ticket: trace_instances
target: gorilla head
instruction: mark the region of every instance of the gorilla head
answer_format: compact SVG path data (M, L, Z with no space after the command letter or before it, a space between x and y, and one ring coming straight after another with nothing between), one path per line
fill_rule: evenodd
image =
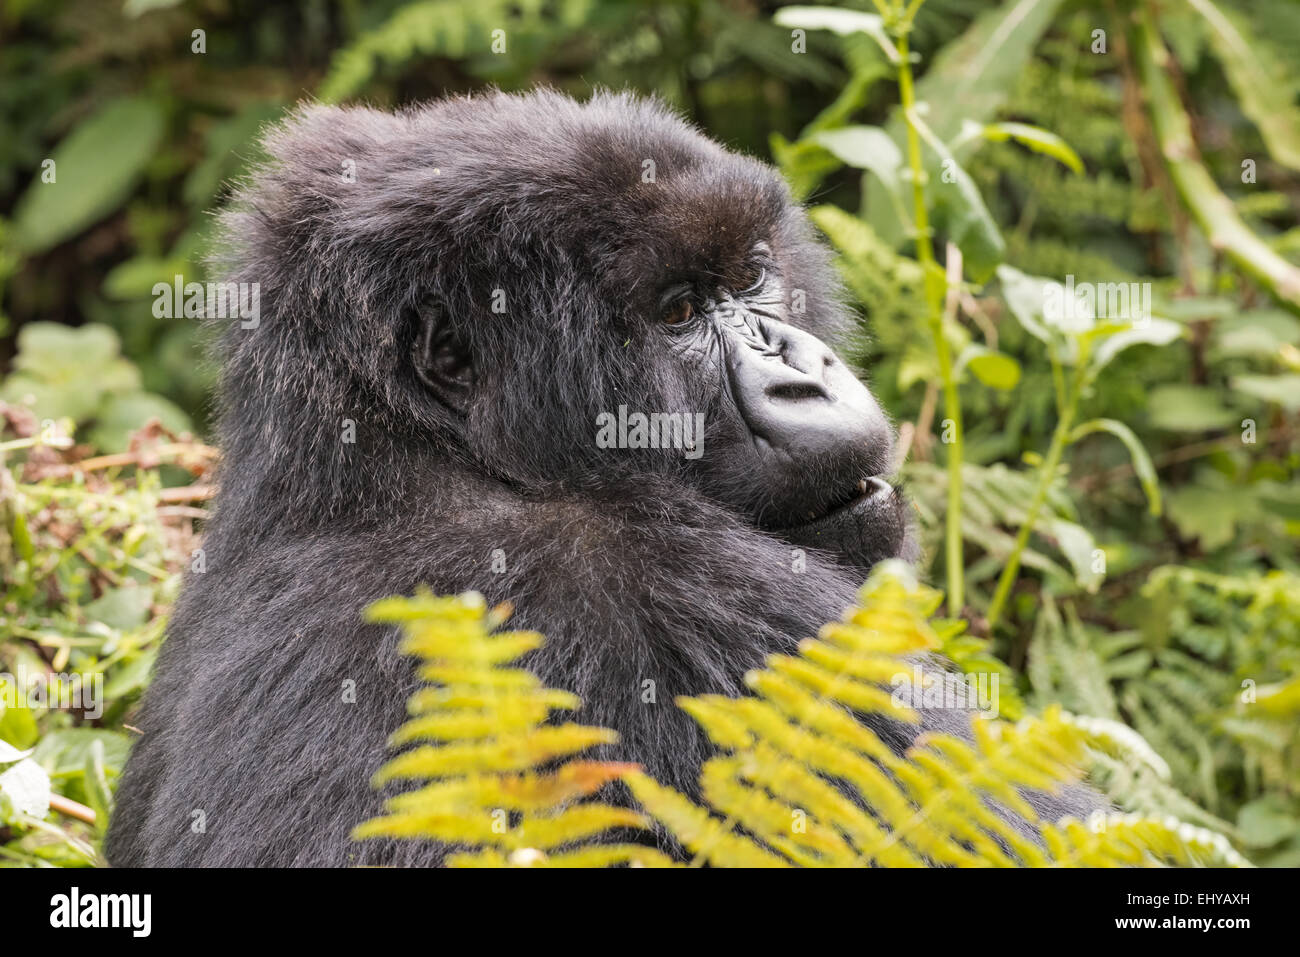
M252 211L233 215L231 233L246 243L240 259L257 266L264 304L292 299L308 302L306 328L267 328L257 334L279 340L271 353L244 330L232 329L233 377L257 379L227 390L227 399L256 402L267 387L295 392L296 415L329 403L313 420L335 429L342 416L358 422L358 443L391 447L350 459L336 440L314 445L330 460L294 464L330 478L354 508L375 496L355 482L421 445L439 450L523 493L556 482L599 485L634 476L656 476L697 490L754 526L796 543L826 549L861 569L905 550L905 501L882 477L891 469L892 430L869 392L827 345L847 323L827 257L775 170L716 146L658 104L622 95L599 95L583 105L555 93L453 100L401 114L309 107L269 141L280 163L250 193ZM663 441L637 441L636 421L663 426ZM615 423L621 442L600 441L598 423ZM268 277L265 264L287 260L296 270ZM310 449L300 433L284 444Z
M393 115L365 109L305 107L265 139L270 159L240 190L225 217L224 279L260 289L260 321L230 322L221 337L221 473L215 510L204 531L204 566L188 576L145 700L131 724L142 729L119 788L106 851L115 865L439 863L443 849L431 844L350 841L351 828L378 812L381 799L368 784L418 682L393 630L363 621L368 602L421 587L514 603L513 625L548 636L526 662L545 684L575 692L584 703L575 719L619 732L599 756L637 762L666 785L697 795L700 766L712 747L674 696L745 693L744 674L842 614L873 561L908 551L903 497L883 480L891 465L892 431L872 397L828 347L847 321L826 255L774 171L707 141L658 104L605 94L583 104L546 92L448 100ZM886 742L902 751L921 729L969 730L965 714L922 708L920 727L866 717ZM206 829L192 828L194 809L204 810Z

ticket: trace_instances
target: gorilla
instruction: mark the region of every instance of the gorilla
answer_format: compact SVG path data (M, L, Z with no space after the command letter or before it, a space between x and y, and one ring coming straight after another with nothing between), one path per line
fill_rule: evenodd
M220 329L220 489L204 536L202 571L190 570L136 724L142 731L122 777L107 842L109 862L122 866L438 865L444 850L432 842L352 842L349 830L381 809L370 783L417 681L392 628L362 622L367 603L425 586L440 594L474 590L517 609L510 626L541 631L549 639L526 662L548 685L576 692L585 703L576 720L617 729L622 739L601 756L638 762L659 781L692 795L710 746L695 722L672 703L677 695L744 694L743 674L839 617L876 561L915 554L904 495L890 483L894 431L871 394L830 348L851 322L827 254L775 170L714 144L658 102L603 92L583 103L546 91L453 98L399 112L306 105L264 139L269 161L242 186L222 221L221 269L226 281L259 284L260 319ZM924 712L921 729L968 730L967 714ZM876 720L877 731L901 752L919 729ZM1039 797L1049 819L1079 811L1067 798Z

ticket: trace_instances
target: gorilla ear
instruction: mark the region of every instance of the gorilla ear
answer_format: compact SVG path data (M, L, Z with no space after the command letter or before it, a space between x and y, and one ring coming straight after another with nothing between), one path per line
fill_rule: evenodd
M412 356L413 365L418 377L440 403L459 415L464 414L475 384L475 370L469 350L455 335L444 320L443 313L436 303L426 303L418 310Z

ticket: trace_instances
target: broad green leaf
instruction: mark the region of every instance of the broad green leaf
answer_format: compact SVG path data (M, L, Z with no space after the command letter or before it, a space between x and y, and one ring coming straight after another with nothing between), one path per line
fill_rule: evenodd
M1074 442L1086 435L1097 432L1106 432L1118 438L1125 446L1128 451L1136 474L1141 484L1148 502L1150 513L1159 516L1162 511L1161 495L1155 468L1148 453L1138 437L1128 426L1115 420L1102 418L1088 421L1078 426L1071 432L1070 441Z
M147 586L127 584L107 591L94 601L84 606L82 610L87 618L117 630L127 630L139 627L147 621L155 598L154 589Z
M1000 7L982 13L961 37L945 46L917 83L916 98L930 105L926 120L936 134L946 142L957 136L965 119L983 123L991 121L1019 80L1040 39L1052 23L1063 0L1007 0ZM903 131L901 117L896 130Z
M29 759L20 761L0 774L0 794L7 798L9 805L16 813L28 815L39 819L44 817L48 811L51 792L49 775L39 764Z
M908 115L921 137L941 161L938 177L929 182L927 196L933 207L935 227L961 249L966 270L975 281L984 282L991 277L1005 255L1005 243L975 184L947 147L915 110Z
M997 275L1001 285L1002 296L1013 316L1027 332L1044 343L1050 343L1052 339L1051 332L1043 319L1048 284L1052 281L1026 274L1004 263L997 268Z
M40 735L32 709L26 707L26 699L22 697L13 682L9 682L5 679L0 679L0 752L8 746L27 748L34 744ZM8 707L5 703L11 697L16 706ZM5 763L4 754L0 753L0 766Z
M1168 516L1184 537L1197 539L1205 550L1212 551L1231 542L1235 536L1238 521L1254 514L1256 509L1254 500L1229 493L1226 489L1201 485L1190 485L1172 490L1168 497Z
M125 733L100 728L79 727L57 730L46 734L35 748L33 758L53 775L78 774L84 769L92 744L98 741L103 745L103 763L107 769L116 772L122 768L130 748L130 740Z
M1211 47L1222 65L1243 112L1256 124L1271 156L1278 162L1294 170L1300 170L1300 109L1295 102L1297 85L1281 68L1261 53L1262 45L1251 33L1243 18L1234 12L1221 11L1211 0L1188 0L1189 5L1202 15L1210 27Z
M1233 388L1257 398L1280 405L1287 411L1293 413L1300 411L1300 374L1287 373L1276 375L1242 375L1233 377L1230 381Z
M954 365L954 374L960 375L961 371L966 368L982 383L991 387L1003 390L1014 389L1021 377L1021 368L1017 360L1008 355L978 344L972 343L966 347Z
M127 447L131 433L140 428L153 418L158 418L165 427L174 432L190 431L193 425L186 413L165 397L151 393L137 391L109 397L95 418L95 424L87 437L95 447L107 452L122 451Z
M772 19L777 25L808 30L828 30L839 35L866 34L873 39L892 62L897 63L902 57L885 30L883 20L879 15L827 6L790 6L779 9Z
M1093 364L1098 370L1106 365L1121 351L1132 346L1141 344L1166 345L1183 336L1184 327L1177 323L1165 319L1149 318L1103 338L1093 353Z
M18 202L13 220L14 242L20 252L30 257L56 246L117 209L126 200L149 162L155 155L164 130L164 113L157 101L144 97L127 97L111 101L65 137L53 150L55 182L43 182L39 174Z
M1237 823L1244 843L1252 847L1266 848L1293 836L1300 831L1300 820L1281 794L1267 794L1242 806L1238 813Z
M50 322L33 322L23 325L18 338L19 351L14 360L14 373L0 383L0 399L12 403L29 405L41 418L86 420L98 412L106 395L134 391L141 387L138 369L118 354L119 341L115 332L106 326L94 324L73 328Z
M159 282L171 283L176 275L187 275L190 271L190 264L182 258L162 258L147 256L136 256L113 267L104 279L103 292L107 297L117 300L143 299L149 297L155 284Z
M886 186L890 201L900 221L907 222L909 218L901 175L904 163L903 156L897 145L882 128L867 126L850 126L816 133L810 140L826 149L842 162L855 168L869 171Z
M1214 326L1214 352L1220 356L1276 356L1283 344L1300 344L1300 320L1281 309L1259 309L1228 316L1218 320Z
M150 11L170 8L178 5L182 0L127 0L123 6L123 15L132 18L136 18Z
M1148 398L1148 413L1151 426L1171 431L1192 432L1216 430L1230 427L1238 422L1238 416L1221 404L1215 391L1209 388L1183 385L1163 385L1153 389Z

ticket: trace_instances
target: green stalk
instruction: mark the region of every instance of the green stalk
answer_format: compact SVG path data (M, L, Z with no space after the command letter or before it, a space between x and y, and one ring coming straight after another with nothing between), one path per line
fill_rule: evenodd
M1144 13L1137 21L1134 44L1149 108L1150 119L1168 172L1182 201L1197 222L1213 249L1226 255L1242 271L1253 278L1291 312L1300 314L1300 269L1284 259L1245 224L1232 201L1222 192L1198 157L1189 119L1168 72L1170 54L1148 16Z
M943 389L945 415L953 424L953 437L947 461L948 490L945 523L945 562L947 574L947 606L949 615L960 615L964 606L964 572L961 525L962 471L964 456L964 434L960 404L950 348L943 329L942 301L946 284L936 280L942 274L935 259L925 196L925 175L919 134L912 120L915 98L906 25L896 41L900 55L898 71L902 111L907 123L907 149L912 181L917 257L923 268L928 324L933 341ZM908 26L920 4L916 2L909 11Z
M1086 343L1080 345L1078 365L1067 396L1060 410L1060 418L1052 437L1047 456L1039 470L1037 485L1025 520L1022 524L1007 563L1000 576L987 615L987 629L990 635L998 622L1016 579L1024 550L1044 505L1064 453L1069 444L1073 422L1088 375L1088 349Z

